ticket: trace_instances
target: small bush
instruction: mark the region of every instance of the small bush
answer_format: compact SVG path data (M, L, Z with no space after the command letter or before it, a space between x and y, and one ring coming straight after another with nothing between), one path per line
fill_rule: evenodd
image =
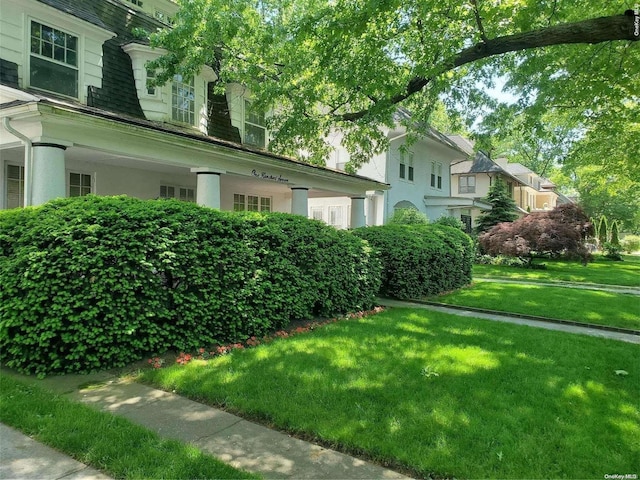
M640 251L640 236L636 235L626 235L620 242L622 249L626 252L630 254L635 252Z
M611 242L607 242L603 245L603 249L605 253L605 258L616 261L622 261L623 259L621 253L622 253L622 249L620 245L617 245Z
M402 299L419 298L453 290L471 282L471 271L474 254L473 244L470 238L458 229L442 225L387 225L383 226L355 229L354 234L368 241L379 252L383 267L381 294Z
M122 366L151 354L172 350L186 351L210 344L235 342L285 326L291 319L308 318L317 313L330 316L370 307L379 288L380 264L363 240L315 221L284 214L246 215L217 211L178 201L143 201L125 197L106 198L93 196L55 201L38 208L0 212L0 359L6 365L27 373L82 372Z
M425 225L429 223L428 217L423 213L414 208L400 208L395 210L392 216L388 219L388 224L397 225Z
M437 224L444 225L460 229L460 230L464 231L465 227L464 223L458 218L453 216L442 216L432 223Z

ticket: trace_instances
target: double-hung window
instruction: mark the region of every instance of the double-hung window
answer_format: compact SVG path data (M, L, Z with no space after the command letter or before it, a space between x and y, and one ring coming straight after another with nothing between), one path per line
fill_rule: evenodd
M174 76L172 87L172 119L175 121L191 125L195 125L195 90L193 78L188 82L180 74Z
M191 202L195 202L195 189L187 187L183 187L168 185L161 185L159 198L173 198L177 199L181 201Z
M411 182L415 181L414 180L413 153L407 153L401 152L400 155L399 171L399 175L400 179L405 179Z
M459 178L459 193L476 193L476 180L475 175L461 175Z
M264 113L258 111L253 108L251 102L245 99L244 104L244 143L262 148L266 148L266 125Z
M437 189L442 189L442 164L435 161L431 163L430 186Z
M250 211L271 212L271 197L264 197L256 195L234 194L233 211Z
M75 197L84 196L92 193L93 189L92 188L93 183L92 179L92 175L80 173L70 172L69 175L69 197Z
M71 97L78 98L78 37L35 21L31 21L30 45L29 82L31 87L48 91Z
M6 208L15 208L24 206L24 167L16 165L7 164L6 169Z

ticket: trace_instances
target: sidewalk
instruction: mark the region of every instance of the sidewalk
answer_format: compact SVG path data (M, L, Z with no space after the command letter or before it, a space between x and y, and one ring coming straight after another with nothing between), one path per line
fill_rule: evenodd
M379 304L391 307L414 308L419 308L456 315L510 323L566 332L586 335L623 341L630 343L640 344L640 335L606 330L601 329L569 324L521 318L507 314L484 313L477 311L465 310L464 307L457 308L432 305L422 303L407 301L402 301L385 298L377 298Z
M19 377L24 381L28 381L71 399L126 418L151 430L164 437L178 440L191 444L233 466L261 474L268 479L404 479L409 478L394 471L290 436L264 427L223 411L186 399L181 396L123 380L103 373L92 375L68 375L37 380L32 377ZM32 477L27 470L8 470L16 465L13 459L4 455L4 444L9 448L14 439L2 437L2 455L0 459L0 479L19 478L57 479L63 477L52 471L44 470ZM31 460L33 454L41 465L54 465L62 462L56 457L47 458L46 454L35 454L30 450L22 454ZM63 478L109 478L105 477L75 476Z
M60 479L69 480L107 480L111 478L94 469L87 466L57 451L39 443L18 431L12 428L0 423L0 479L35 479L40 480L49 479L56 480Z

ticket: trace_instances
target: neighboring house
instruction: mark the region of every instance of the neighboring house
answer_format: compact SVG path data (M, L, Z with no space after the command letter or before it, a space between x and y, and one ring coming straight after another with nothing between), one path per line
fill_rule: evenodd
M566 203L566 198L555 191L555 185L519 163L509 163L506 158L490 159L488 155L479 150L472 160L461 162L452 166L451 173L452 192L460 198L464 198L467 203L465 214L462 219L470 230L475 224L476 219L481 212L491 208L485 199L489 192L490 187L499 179L503 181L517 206L517 211L521 217L531 212L553 209L558 203Z
M491 209L491 205L485 200L491 186L499 179L503 181L518 206L518 212L521 216L527 214L526 210L521 208L514 193L525 185L523 181L512 175L482 151L478 151L473 159L452 165L451 172L451 179L452 193L460 199L461 218L465 224L467 230L470 231L475 225L477 217L484 211Z
M145 199L170 197L224 210L280 211L307 215L309 197L348 197L352 224L364 226L364 199L367 191L383 191L388 187L384 182L302 163L293 159L265 151L268 138L263 114L251 109L251 100L240 86L230 85L225 96L213 94L214 71L205 67L191 81L178 76L163 87L149 87L146 81L155 75L146 69L146 62L162 54L134 37L134 29L154 30L166 26L178 6L167 0L0 0L0 209L42 204L53 198L93 194L106 195L124 194Z
M376 155L358 169L357 173L391 186L389 190L372 190L366 192L365 209L366 225L382 225L387 221L397 208L414 208L423 213L431 220L452 214L450 206L455 200L450 197L450 165L468 158L468 154L442 134L430 127L424 127L422 136L414 142L407 143L407 130L401 125L410 119L409 113L401 109L397 114L397 123L394 129L388 129L386 133L389 140L389 148L381 154ZM309 216L323 221L338 228L348 228L352 226L349 221L350 215L350 203L347 197L309 199ZM330 140L336 149L327 161L327 167L343 170L350 156L341 145L342 136L335 132Z
M529 212L542 211L553 209L560 203L567 203L568 199L562 195L555 191L556 185L546 178L540 176L525 166L519 163L508 163L505 159L496 159L500 162L505 160L502 164L504 169L511 174L524 182L526 185L520 186L514 193L520 206Z

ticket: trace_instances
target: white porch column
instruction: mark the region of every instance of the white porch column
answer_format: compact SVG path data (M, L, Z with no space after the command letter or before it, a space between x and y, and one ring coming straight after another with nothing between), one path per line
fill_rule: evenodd
M355 197L351 197L351 211L350 228L355 229L366 225L365 210L365 196L359 196Z
M31 196L32 200L31 204L35 206L40 205L57 198L63 198L66 196L65 161L65 154L66 146L53 143L34 142L32 153L32 183Z
M216 209L220 209L221 204L220 185L220 176L224 171L209 169L211 168L192 168L191 172L197 174L197 184L196 201L198 205Z
M308 187L291 187L292 196L291 214L301 215L307 217L308 215Z

